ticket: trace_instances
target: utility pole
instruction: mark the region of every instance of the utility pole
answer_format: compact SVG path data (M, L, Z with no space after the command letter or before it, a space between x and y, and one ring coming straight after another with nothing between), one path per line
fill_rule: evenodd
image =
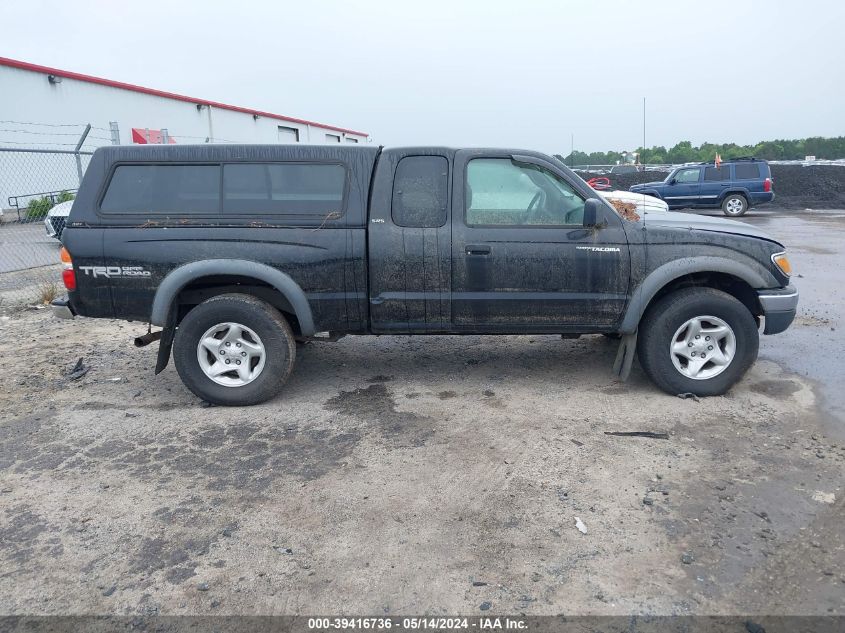
M646 148L646 97L643 97L643 153Z
M572 168L574 164L574 132L572 132L571 135L571 143L570 164L570 168Z

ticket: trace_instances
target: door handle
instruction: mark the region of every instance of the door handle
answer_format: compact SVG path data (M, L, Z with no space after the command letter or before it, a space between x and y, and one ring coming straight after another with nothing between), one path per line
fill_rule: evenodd
M489 245L466 245L465 249L466 255L470 256L474 255L479 256L488 255L491 253L491 249Z

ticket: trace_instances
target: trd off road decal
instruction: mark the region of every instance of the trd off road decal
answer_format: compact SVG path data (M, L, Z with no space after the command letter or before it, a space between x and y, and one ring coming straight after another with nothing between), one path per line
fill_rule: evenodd
M79 270L96 278L101 277L109 278L120 277L150 277L152 273L140 266L78 266Z

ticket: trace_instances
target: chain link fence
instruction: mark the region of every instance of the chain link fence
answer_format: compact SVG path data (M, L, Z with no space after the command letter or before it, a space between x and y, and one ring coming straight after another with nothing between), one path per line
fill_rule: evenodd
M9 148L0 148L0 308L16 304L35 304L50 300L54 294L62 294L59 258L60 240L66 217L91 157L91 152L80 151Z

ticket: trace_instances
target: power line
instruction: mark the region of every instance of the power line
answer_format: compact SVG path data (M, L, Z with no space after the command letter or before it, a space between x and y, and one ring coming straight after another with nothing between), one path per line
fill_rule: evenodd
M25 134L54 137L55 136L64 136L79 137L81 133L50 132L36 132L24 130L0 128L0 132L20 133ZM112 138L108 137L98 136L89 134L85 139L93 139L111 142ZM32 141L37 143L41 141Z
M34 122L7 120L0 120L0 123L5 124L11 124L28 125L50 127L85 127L88 123L61 124L57 124ZM95 129L103 131L110 131L109 129L92 125L92 129Z
M34 135L51 136L80 136L80 133L76 132L46 132L34 131L19 129L0 128L0 132L8 132L26 134Z
M0 145L8 144L23 145L49 145L66 146L70 146L75 147L77 143L70 143L48 142L44 141L30 142L25 142L6 140L0 140Z

